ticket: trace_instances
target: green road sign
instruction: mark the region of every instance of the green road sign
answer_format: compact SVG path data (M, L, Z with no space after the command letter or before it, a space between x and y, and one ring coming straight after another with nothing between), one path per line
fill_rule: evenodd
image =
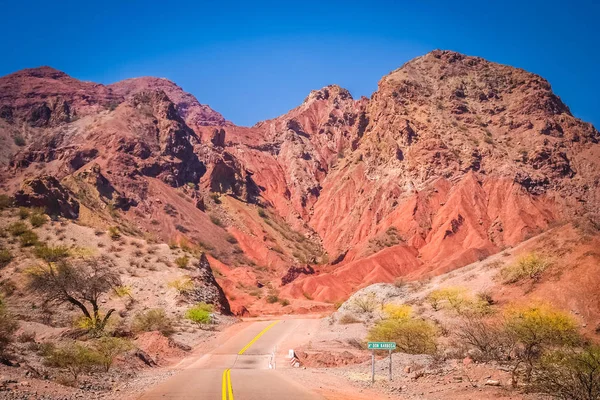
M375 350L392 350L396 349L396 343L394 342L368 342L368 349Z

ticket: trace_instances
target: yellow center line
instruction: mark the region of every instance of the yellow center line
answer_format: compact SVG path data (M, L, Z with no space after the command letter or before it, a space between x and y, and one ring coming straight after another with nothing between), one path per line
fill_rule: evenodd
M234 400L232 387L231 378L231 371L229 368L227 371L228 390L229 400Z
M227 400L227 369L223 371L222 380L222 400Z
M281 322L278 320L276 321L275 321L269 325L264 329L255 337L243 348L239 351L238 355L242 355L251 346L263 335L270 329L279 322Z

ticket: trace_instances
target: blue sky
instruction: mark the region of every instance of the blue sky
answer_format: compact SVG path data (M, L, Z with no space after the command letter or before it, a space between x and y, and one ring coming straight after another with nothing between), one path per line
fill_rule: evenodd
M506 0L502 2L413 0L409 2L399 1L250 1L128 1L78 2L67 0L55 2L31 0L16 2L2 1L3 22L0 26L3 56L0 60L0 76L23 68L50 65L80 79L109 83L131 77L150 75L169 78L237 124L252 125L257 121L277 116L298 105L311 90L333 83L346 87L356 98L362 95L370 96L382 76L414 57L438 48L453 50L526 69L548 79L556 92L570 107L575 115L600 127L600 84L598 67L600 60L600 6L591 1L570 1Z

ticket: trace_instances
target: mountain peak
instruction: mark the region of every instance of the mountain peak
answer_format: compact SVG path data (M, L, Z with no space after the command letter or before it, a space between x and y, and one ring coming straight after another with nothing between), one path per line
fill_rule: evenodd
M16 72L7 76L20 77L31 77L35 78L56 79L61 79L70 76L64 72L49 66L40 66L40 67L24 69Z
M343 88L338 85L332 84L333 85L328 85L318 90L312 90L306 98L305 97L304 104L311 101L322 100L332 100L336 99L341 100L353 100L351 93L347 89Z

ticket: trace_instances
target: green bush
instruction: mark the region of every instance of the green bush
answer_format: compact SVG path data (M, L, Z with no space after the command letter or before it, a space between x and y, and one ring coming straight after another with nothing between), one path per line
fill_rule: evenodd
M229 243L233 244L237 244L238 242L238 241L233 235L229 234L227 234L226 239Z
M2 355L7 347L14 339L13 334L18 329L18 325L12 314L8 311L3 299L0 297L0 356Z
M121 354L129 350L133 347L130 341L121 338L111 337L102 337L95 342L94 347L95 350L98 354L98 361L104 368L105 372L108 372L113 363L114 359Z
M22 247L28 247L33 246L39 243L38 240L38 235L34 232L30 230L29 230L20 235L19 239Z
M173 288L179 292L181 294L183 294L191 292L194 288L194 283L190 277L184 277L180 279L176 279L168 283L168 286Z
M173 321L168 317L163 309L158 308L156 309L151 309L136 315L133 321L132 328L135 332L145 332L158 331L162 333L163 335L168 336L174 333Z
M338 320L338 323L344 325L350 324L361 323L362 321L353 315L351 314L345 313L340 316Z
M212 223L220 227L223 227L223 223L218 217L214 215L210 215L210 219Z
M29 209L25 207L19 207L17 215L18 215L20 219L24 220L28 218L29 217L31 213Z
M116 296L121 298L122 297L127 297L125 296L131 297L131 288L130 286L126 286L120 285L122 286L117 286L113 288L113 290Z
M290 301L287 299L282 299L279 301L282 307L284 307L290 305Z
M112 240L116 240L120 238L121 237L121 233L118 227L114 226L110 227L109 226L108 233L109 236Z
M12 200L9 196L4 194L0 194L0 210L3 210L11 206L12 204Z
M535 254L529 254L519 258L516 263L507 266L501 269L500 275L504 283L515 283L525 279L530 279L537 282L541 277L542 273L550 266L550 262L546 259Z
M49 246L46 244L40 244L35 248L34 252L35 256L49 263L53 262L57 262L70 256L70 251L68 247L64 246Z
M201 324L206 324L211 322L211 315L213 311L213 306L206 303L199 303L186 311L185 317L190 320L196 323Z
M16 237L20 236L25 233L29 231L29 227L23 222L18 221L10 225L9 225L7 229L10 234Z
M22 147L26 145L26 143L25 138L21 135L17 134L19 135L14 136L13 140L14 140L15 145Z
M272 304L278 302L279 300L278 296L275 294L270 294L272 295L268 295L266 298L267 303Z
M405 353L414 354L433 354L437 349L437 345L438 331L434 325L424 320L410 318L406 319L393 319L383 320L375 324L369 331L368 338L371 341L391 341L396 342L397 350Z
M370 313L374 312L378 304L375 293L370 292L365 295L361 296L355 296L350 302L352 306L357 312L364 313Z
M45 215L40 213L33 213L29 216L29 220L32 226L35 228L43 226L46 223L47 219Z
M186 256L182 256L175 259L175 263L178 267L182 268L186 268L188 265L190 259Z
M442 308L447 308L461 315L470 314L488 314L492 312L491 305L488 300L479 296L474 296L464 288L460 287L447 287L432 291L427 297L427 300L435 311L440 310Z
M67 371L73 378L76 382L81 373L88 373L92 371L103 364L102 356L96 350L76 342L70 342L57 347L49 349L45 357L45 365L57 368Z
M0 268L6 267L11 261L12 261L13 257L9 250L5 249L0 249Z

